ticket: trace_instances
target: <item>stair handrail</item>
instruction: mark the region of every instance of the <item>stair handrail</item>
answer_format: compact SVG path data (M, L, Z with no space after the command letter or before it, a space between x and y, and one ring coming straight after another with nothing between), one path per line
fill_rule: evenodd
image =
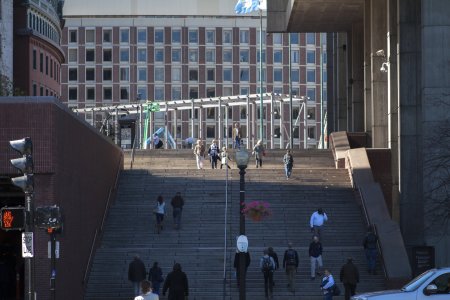
M87 281L86 280L92 263L92 259L94 251L95 245L97 244L99 233L102 233L107 212L110 205L110 200L113 193L111 192L116 189L117 189L117 187L119 176L121 172L121 168L120 167L123 162L123 155L121 155L119 161L115 180L114 184L109 190L107 201L105 207L103 214L101 223L99 228L96 228L94 236L91 243L90 252L86 266L84 275L83 280L83 285L86 289L86 285Z
M360 197L361 201L361 205L366 222L367 227L370 226L372 227L376 236L378 236L378 234L376 224L371 224L367 211L365 204L364 197L360 189L356 189ZM388 278L386 270L385 262L381 245L379 239L377 239L377 249L380 254L380 258L384 275L385 279L387 279Z

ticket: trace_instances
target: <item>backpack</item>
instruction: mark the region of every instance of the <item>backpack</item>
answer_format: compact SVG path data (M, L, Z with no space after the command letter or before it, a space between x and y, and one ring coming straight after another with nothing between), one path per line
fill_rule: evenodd
M295 251L291 249L289 249L288 251L287 249L286 256L286 265L296 265L296 258Z
M266 274L273 271L273 265L271 264L270 257L264 258L266 257L263 257L262 270L262 272Z

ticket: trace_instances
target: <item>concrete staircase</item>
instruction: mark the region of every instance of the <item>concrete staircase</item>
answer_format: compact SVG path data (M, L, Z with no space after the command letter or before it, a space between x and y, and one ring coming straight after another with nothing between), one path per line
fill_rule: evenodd
M126 152L125 168L120 179L117 199L110 210L106 223L101 246L96 252L88 284L85 298L90 300L133 299L131 284L127 280L128 265L135 254L139 254L148 266L158 260L166 277L175 261L181 264L189 279L190 299L238 299L238 293L233 266L236 239L239 229L239 175L234 163L228 173L224 170L197 170L191 150L149 150L136 152L133 169L129 169L130 163L130 152ZM323 207L329 217L323 236L324 264L339 282L339 271L348 256L353 257L361 273L361 282L356 290L360 292L384 289L384 276L367 274L362 242L365 232L364 222L346 170L335 170L331 152L318 150L294 151L295 166L291 180L285 180L282 162L283 150L268 150L261 169L256 169L251 159L246 174L246 201L259 200L269 201L273 212L273 217L257 223L247 219L246 228L252 261L247 274L247 299L264 299L263 277L258 267L263 248L273 246L281 261L288 241L292 241L300 257L299 273L296 279L296 295L286 289L287 281L282 269L275 273L274 299L322 299L318 279L310 281L308 248L311 237L308 224L311 213L319 207ZM182 227L179 231L172 229L170 200L177 191L181 192L186 202L182 219ZM164 230L159 235L154 232L155 219L151 212L159 193L165 198L168 209ZM384 273L379 266L378 274ZM226 206L229 212L225 219ZM344 299L342 295L334 299ZM226 205L226 192L229 198Z

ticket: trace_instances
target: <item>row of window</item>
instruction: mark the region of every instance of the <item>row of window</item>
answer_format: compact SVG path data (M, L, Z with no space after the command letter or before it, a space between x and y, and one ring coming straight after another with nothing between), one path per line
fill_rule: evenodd
M166 41L166 37L165 30L161 28L154 29L153 44L166 44L170 43L175 44L182 44L182 28L168 29L170 40ZM137 28L136 33L136 40L137 44L148 44L148 35L147 28ZM204 39L206 44L220 44L216 36L216 29L206 29L205 32ZM198 29L188 29L186 39L189 44L199 44L200 38ZM119 28L119 44L130 44L130 28ZM222 44L233 44L233 29L222 29ZM250 44L250 29L239 29L239 44ZM93 43L92 44L96 43L95 36L96 38L95 29L89 29L85 29L85 44ZM79 43L79 33L78 29L68 29L68 43ZM271 33L273 45L283 45L283 38L288 39L287 34L277 33ZM103 29L102 36L102 43L112 43L113 32L111 28L107 29ZM306 43L309 45L316 45L316 33L306 33ZM299 33L290 33L290 40L291 44L299 44ZM260 37L259 31L257 31L256 37L258 45ZM263 30L263 43L266 43L266 34Z
M137 48L136 57L136 61L139 63L146 63L148 58L148 48ZM154 48L154 63L165 63L165 48ZM199 63L199 49L195 48L196 49L188 49L187 56L187 61L190 63ZM171 51L171 63L182 63L182 48L173 48ZM119 62L124 63L130 62L130 48L119 48ZM233 63L233 49L224 48L222 51L222 63ZM216 63L216 49L207 48L205 51L205 59L206 63ZM239 63L250 63L250 49L239 49ZM68 63L78 63L78 48L70 48L68 51ZM95 48L85 49L85 59L86 63L92 63L96 62L95 52ZM102 50L102 62L112 62L113 58L113 48L107 48ZM283 50L279 49L273 49L273 64L279 64L283 63ZM316 50L306 50L306 64L316 64ZM300 64L300 50L291 50L291 63L296 64ZM266 51L262 50L262 61L266 63ZM260 51L256 49L256 57L258 63L260 60ZM326 52L324 55L324 63L326 63ZM288 63L286 60L284 63Z
M131 100L148 100L148 90L146 85L137 85L137 99L130 99L130 86L119 86L119 98L121 102L127 102ZM104 86L102 89L102 101L108 102L113 100L113 86ZM93 86L89 86L85 88L85 101L96 101L96 88ZM165 86L154 86L154 100L162 100L166 99L165 94ZM171 100L182 100L182 86L171 86ZM78 86L68 86L68 101L78 101ZM306 90L306 95L309 101L314 102L316 97L316 88L312 87L308 87ZM195 86L189 86L189 99L197 99L199 96L199 87ZM206 97L216 97L216 88L212 86L205 87ZM223 96L227 96L232 95L232 87L223 87ZM250 88L245 86L240 88L240 95L248 95L250 91ZM274 87L272 92L282 94L283 92L283 87ZM293 95L299 95L299 87L293 89ZM308 119L314 119L314 116L309 116ZM259 93L259 87L256 92ZM266 92L265 87L263 92ZM309 110L307 115L310 115Z
M28 14L27 25L28 28L38 32L48 38L54 42L58 45L60 44L60 34L59 30L55 27L53 23L51 22L46 18L42 17L34 12L29 10Z
M39 59L38 57L38 53L36 49L32 49L32 64L33 70L37 70L38 68L38 60L39 62L39 69L40 73L45 74L59 83L60 81L60 67L56 60L55 60L42 52L39 52Z
M39 94L38 91L38 87L37 83L33 83L32 86L32 96L53 96L57 97L59 96L57 92L47 88L43 86L39 86Z

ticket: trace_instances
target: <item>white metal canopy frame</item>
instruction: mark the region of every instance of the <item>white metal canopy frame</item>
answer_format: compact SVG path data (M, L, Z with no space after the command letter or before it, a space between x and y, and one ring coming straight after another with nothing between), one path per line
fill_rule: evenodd
M159 111L166 112L166 133L167 131L167 112L181 110L192 110L204 108L213 108L235 106L247 106L246 115L246 129L250 128L250 103L256 107L262 104L271 104L270 119L270 148L274 149L274 142L275 114L279 117L280 132L284 130L288 133L283 123L288 121L290 126L296 127L300 125L300 117L303 112L304 134L304 148L307 148L306 103L309 97L284 94L270 93L263 93L261 102L261 95L257 94L230 96L225 96L184 100L156 101L147 100L147 101L140 103L80 108L71 109L76 113L87 113L91 112L93 117L96 112L106 112L116 116L116 142L118 137L118 116L123 110L130 114L139 114L139 130L137 130L138 140L142 142L143 113L145 113L147 106L155 103L159 103ZM290 104L291 98L293 103L300 106L299 113L294 125L289 119L283 120L283 109L281 104L286 103ZM221 110L219 108L217 121L219 128L224 125L228 127L229 116L224 117ZM219 135L218 140L220 145L223 142L229 145L229 136L222 137L222 130L218 130ZM289 143L290 137L286 139L280 139L280 148L285 148L284 140L287 141L286 149L290 147ZM194 119L191 117L191 132L194 132ZM250 138L247 137L246 149L250 149ZM280 111L277 113L273 108L280 104ZM256 123L256 115L252 121ZM289 111L293 111L293 104Z

